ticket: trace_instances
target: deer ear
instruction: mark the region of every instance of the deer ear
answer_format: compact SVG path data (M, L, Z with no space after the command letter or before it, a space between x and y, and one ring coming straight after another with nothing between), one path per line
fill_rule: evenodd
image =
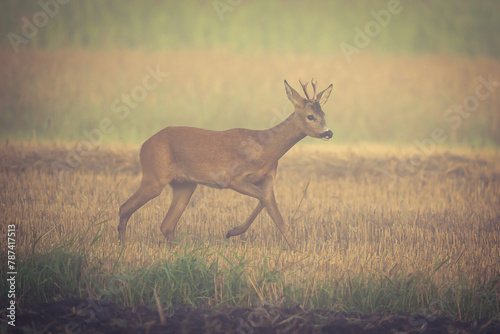
M331 83L325 90L317 94L316 100L318 101L320 105L324 105L327 101L329 97L332 90L333 86Z
M288 98L295 106L304 104L304 98L301 97L297 91L292 88L287 82L288 81L284 80L286 91Z

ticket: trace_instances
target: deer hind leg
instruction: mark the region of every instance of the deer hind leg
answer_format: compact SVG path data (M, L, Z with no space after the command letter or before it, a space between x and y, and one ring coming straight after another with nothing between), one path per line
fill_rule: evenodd
M120 219L118 227L119 237L120 242L124 247L126 244L126 227L129 220L132 214L146 203L152 199L158 196L162 191L166 184L167 183L162 183L155 179L146 177L144 175L139 188L120 208L119 213Z
M174 180L170 182L170 184L173 190L173 198L165 218L161 226L161 230L167 240L172 240L175 232L175 228L180 217L184 211L191 198L192 195L197 188L197 184L193 182L178 182Z
M233 228L226 234L226 238L230 238L230 237L239 235L245 233L251 225L255 219L262 210L264 206L261 200L255 209L253 211L247 220L242 224Z

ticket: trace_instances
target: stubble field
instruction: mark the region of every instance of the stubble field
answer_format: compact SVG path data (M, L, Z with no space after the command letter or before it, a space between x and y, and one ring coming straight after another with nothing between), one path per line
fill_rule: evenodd
M126 305L147 305L168 310L186 304L196 307L248 307L258 305L291 306L298 304L305 308L326 308L334 311L376 313L418 313L433 317L446 315L462 320L485 318L498 319L500 298L500 158L495 151L437 150L431 155L420 155L422 161L413 172L401 168L416 152L409 149L374 146L297 146L284 156L279 165L276 192L278 204L298 246L298 251L291 251L270 218L263 211L246 234L226 240L224 236L228 230L244 221L256 204L255 200L230 191L199 186L178 225L176 244L165 244L159 228L172 196L169 189L137 211L130 220L128 230L130 243L124 251L117 243L117 208L138 188L140 177L137 145L103 146L83 158L79 166L61 173L54 166L54 161L63 161L70 147L66 144L2 144L0 168L1 185L2 234L7 235L7 225L15 225L18 268L18 303L25 304L76 297L111 301Z
M498 1L402 2L396 14L388 8L399 1L301 2L171 1L133 2L88 0L84 2L41 1L28 3L11 0L2 2L0 62L0 284L0 316L0 333L191 332L257 333L282 332L418 333L435 332L497 333L500 329L500 107L499 77ZM275 125L294 112L283 87L284 78L296 89L300 80L315 78L321 90L331 83L334 88L329 102L323 106L327 123L335 135L328 145L308 137L281 159L275 188L277 203L299 248L292 251L264 211L245 235L225 240L226 231L245 221L257 201L231 191L199 187L177 227L177 240L166 245L159 229L172 196L170 188L133 215L128 225L129 246L124 250L117 242L118 207L137 189L141 176L138 158L139 144L165 126L191 126L214 130L234 128L266 129ZM350 55L344 47L355 43Z
M365 54L347 66L342 58L263 54L251 56L216 50L187 50L148 53L140 50L134 52L67 50L21 52L16 56L0 52L4 64L0 121L0 207L2 236L14 225L17 272L16 291L20 319L41 331L46 327L63 331L75 322L83 329L103 323L91 315L102 309L95 303L113 303L132 308L147 306L156 311L155 326L166 322L159 315L172 315L187 304L195 310L220 310L234 331L258 324L249 316L265 314L266 329L299 328L301 322L325 325L342 313L344 318L362 320L363 328L378 328L386 314L407 314L393 322L403 321L410 331L433 327L433 320L445 315L456 320L491 319L499 327L500 235L500 170L497 146L499 129L496 59L466 59L437 56L383 58ZM129 245L124 251L117 243L118 208L137 188L140 181L139 144L165 125L187 125L219 130L235 127L260 129L274 125L293 111L281 85L284 79L308 78L317 77L321 89L332 81L335 87L330 100L324 107L328 125L334 131L333 145L322 145L309 138L286 154L280 162L275 192L278 205L298 246L297 252L288 249L285 240L264 211L245 235L225 240L226 231L245 221L257 202L231 191L199 187L177 227L177 242L166 245L159 230L171 198L170 188L133 215L128 225ZM27 318L34 314L40 321L51 308L38 303L54 301L64 306L60 318L41 323ZM128 310L128 316L107 317L104 323L124 329L142 313ZM6 266L0 267L2 295L7 295ZM358 318L359 313L378 315L371 320ZM386 142L386 147L361 142ZM200 324L212 319L199 314ZM151 73L161 73L156 84ZM309 313L317 308L331 313ZM0 260L7 264L5 251Z

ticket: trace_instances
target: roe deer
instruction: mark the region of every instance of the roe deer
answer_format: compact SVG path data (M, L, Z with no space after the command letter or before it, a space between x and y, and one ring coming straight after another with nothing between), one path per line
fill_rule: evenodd
M274 181L277 171L278 161L289 149L306 136L329 140L333 134L326 126L321 105L326 104L333 86L329 86L323 91L316 94L316 84L312 79L313 97L309 97L306 86L299 80L306 98L301 97L285 80L284 82L288 98L293 103L295 110L286 120L274 127L264 130L254 130L238 128L224 131L214 131L189 127L168 127L155 134L143 144L140 153L140 159L143 175L139 189L120 207L119 213L120 219L118 227L120 243L125 246L126 242L126 226L131 215L148 201L159 195L168 183L173 189L173 199L160 229L168 241L173 238L176 225L198 184L221 188L230 188L240 193L256 198L260 201L247 220L241 225L235 227L227 233L226 238L239 235L246 231L264 207L291 248L295 250L295 245L276 203L273 188Z

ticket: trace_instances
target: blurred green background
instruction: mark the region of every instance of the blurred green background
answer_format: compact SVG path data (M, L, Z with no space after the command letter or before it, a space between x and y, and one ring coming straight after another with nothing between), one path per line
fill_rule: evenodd
M98 0L72 1L64 0L67 4L58 4L57 14L51 18L29 45L46 48L73 47L97 49L112 49L145 48L149 50L161 50L166 48L193 47L205 48L222 47L241 52L291 52L303 54L333 54L339 52L339 43L353 41L354 26L362 28L373 19L371 12L387 9L391 1L370 0L328 1L269 0L265 1L252 0L188 1L157 0L153 1L123 0ZM385 53L407 53L416 54L437 52L471 56L500 56L500 2L493 0L472 1L468 0L442 1L434 0L406 1L391 0L403 10L391 18L390 27L382 30L370 50ZM40 3L46 4L45 8L53 8L54 0L29 1L3 0L1 6L0 32L3 37L10 32L21 33L23 15L31 20L36 12L42 10ZM2 38L2 46L9 46L8 38Z
M492 77L498 81L500 48L500 2L492 0L478 1L395 1L354 0L348 1L310 1L258 0L184 1L51 0L31 1L5 0L0 5L1 62L0 105L0 138L78 141L87 138L85 134L99 128L103 119L112 121L109 131L95 138L100 142L140 142L167 125L190 125L220 130L232 127L267 128L292 110L284 92L283 79L287 79L297 89L299 76L305 80L315 76L321 89L333 82L335 89L330 100L324 108L336 142L348 143L369 141L410 144L430 137L434 127L444 128L447 145L497 146L500 142L498 113L500 104L497 90L479 104L470 117L462 117L460 124L445 120L447 109L473 95L482 78ZM169 74L144 96L141 88L150 68ZM134 93L141 98L125 113L125 96ZM347 45L357 49L347 57L341 50ZM375 16L387 20L382 24Z

